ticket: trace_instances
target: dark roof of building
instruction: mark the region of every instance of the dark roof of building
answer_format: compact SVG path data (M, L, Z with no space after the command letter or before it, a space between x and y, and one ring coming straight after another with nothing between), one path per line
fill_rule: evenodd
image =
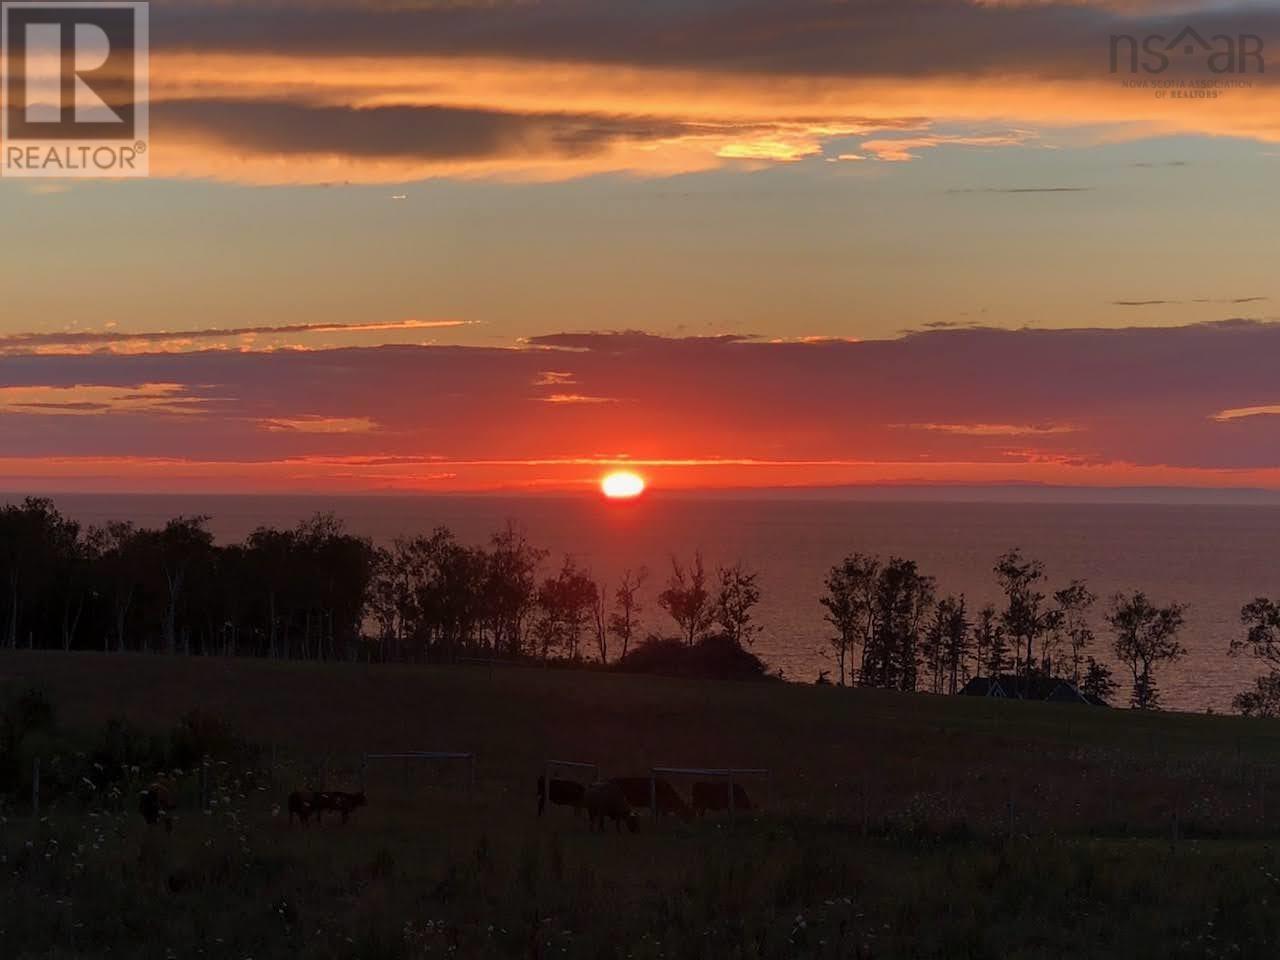
M973 677L961 690L959 695L986 697L1008 697L999 680L995 678L979 677Z
M1071 681L1040 674L1026 676L1002 675L998 677L974 677L960 691L960 695L1086 704L1097 706L1107 706L1104 702L1081 693Z

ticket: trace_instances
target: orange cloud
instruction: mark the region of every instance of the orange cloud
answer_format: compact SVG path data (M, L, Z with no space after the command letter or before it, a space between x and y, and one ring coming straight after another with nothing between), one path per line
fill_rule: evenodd
M182 354L0 357L0 449L9 461L8 483L65 461L96 477L118 458L125 482L135 461L207 466L211 487L251 488L255 483L364 489L419 476L455 475L457 489L531 483L573 486L625 461L681 486L820 485L860 482L982 482L1270 484L1280 467L1280 418L1256 401L1275 386L1273 357L1280 351L1280 324L1236 322L1183 327L1082 330L947 329L892 340L771 342L738 337L666 338L638 333L560 334L534 338L526 349L409 346L259 353L204 351ZM546 373L552 355L556 373L578 385L572 392L550 383L546 398L529 387ZM70 465L48 476L72 477Z
M171 331L126 332L115 329L17 333L0 335L0 356L83 354L99 352L127 353L185 352L198 343L222 349L266 349L297 345L298 338L321 334L355 335L459 328L470 325L472 321L444 320L404 320L398 321L344 323L319 323ZM257 343L259 337L268 338L268 344Z
M560 405L583 405L608 404L617 402L616 398L589 396L577 394L554 394L541 399L543 402Z
M1186 9L1207 34L1280 30L1280 15L1261 7L1243 11L1130 0L1096 3L970 3L959 0L901 0L893 4L842 4L803 0L780 7L664 7L661 15L636 0L618 0L603 18L594 4L447 5L370 7L339 2L305 14L290 6L209 13L175 27L171 41L154 43L152 87L155 108L153 166L161 175L211 177L255 183L397 182L435 177L492 177L551 181L614 171L651 176L814 159L837 147L830 159L911 160L920 150L951 146L1010 148L1053 136L1090 141L1185 134L1280 141L1280 98L1264 73L1200 101L1160 95L1147 75L1110 74L1108 36L1168 29L1160 14ZM1191 64L1179 62L1167 79L1199 78ZM271 43L247 40L258 16ZM861 153L838 148L850 138L864 138ZM286 27L306 16L305 31Z
M37 416L101 416L126 413L131 414L189 415L200 413L205 402L202 398L189 396L186 386L176 383L144 383L134 386L105 386L80 384L65 386L38 385L0 387L0 414Z
M378 424L370 418L362 417L349 418L329 417L301 417L297 418L275 418L259 421L259 427L267 431L318 434L345 434L370 433L378 429Z
M974 423L970 424L921 423L898 425L906 429L922 430L963 436L986 437L1047 436L1059 434L1068 434L1078 432L1079 428L1065 425L1031 425Z
M933 136L870 140L862 143L861 148L879 160L891 162L906 162L917 158L918 151L948 145L983 147L1016 146L1028 142L1030 135L1022 132L1002 135L964 136Z
M1220 422L1227 422L1263 416L1280 416L1280 404L1243 407L1224 410L1214 415L1213 420Z

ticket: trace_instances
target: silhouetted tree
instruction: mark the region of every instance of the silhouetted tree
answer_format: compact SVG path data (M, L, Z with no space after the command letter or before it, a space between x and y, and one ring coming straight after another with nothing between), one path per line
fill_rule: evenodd
M1009 668L1008 649L1005 639L1003 625L994 606L988 604L979 611L978 618L973 627L973 640L975 661L977 672L993 678L1001 676Z
M404 641L404 613L408 603L407 590L398 561L398 541L390 548L376 547L374 563L374 575L370 590L368 613L376 626L376 640L379 650L379 658L384 661L400 660L406 657Z
M101 528L91 531L90 538L95 541L96 560L94 574L96 589L106 606L109 619L103 630L103 650L110 650L113 635L116 652L123 652L128 649L128 618L141 587L144 546L143 538L135 526L130 522L112 521Z
M963 595L958 598L949 597L938 606L945 611L942 639L942 661L948 684L947 693L955 694L963 680L967 662L972 648L970 631L971 625L968 618L966 601Z
M557 577L545 580L538 593L538 604L540 615L537 627L541 655L545 660L552 650L560 650L570 660L580 660L581 635L595 606L598 590L589 573L580 570L572 557L567 557Z
M923 635L920 648L921 661L926 671L929 692L939 695L944 689L944 638L948 616L947 605L950 597L936 605Z
M704 637L714 622L715 611L712 599L707 589L705 572L702 555L699 551L695 555L693 563L687 570L676 557L672 557L672 573L664 590L658 597L659 604L677 624L685 643L690 647Z
M1137 709L1156 709L1160 703L1154 672L1157 664L1179 660L1187 651L1177 640L1177 635L1185 621L1185 607L1178 604L1158 608L1153 605L1144 593L1138 592L1128 596L1116 594L1107 618L1114 635L1114 650L1117 658L1131 670L1133 684L1130 704Z
M1234 695L1232 702L1233 709L1247 717L1274 719L1280 717L1280 672L1274 671L1255 679L1253 688Z
M592 626L597 650L601 664L607 664L609 660L609 620L607 602L607 588L603 582L595 582L594 587L594 594L592 600Z
M162 619L162 645L165 653L179 652L179 621L190 577L209 561L214 539L205 527L209 518L205 516L173 518L159 531L147 531L145 535L145 548L162 573L165 590L165 602ZM183 644L182 652L189 652L187 645Z
M639 619L642 609L639 597L639 591L648 576L648 570L642 566L637 573L629 569L625 571L614 595L614 611L609 618L608 631L622 642L620 659L626 658L633 640L640 631Z
M714 618L725 636L738 646L751 645L759 629L753 622L751 611L760 601L760 592L757 583L757 573L747 570L741 562L718 571L719 586L714 606Z
M509 556L496 565L492 556L460 544L449 530L439 527L429 538L414 538L409 549L409 623L408 636L417 649L428 654L448 658L476 643L479 624L485 620L486 585L494 586L492 577L499 568L507 575L524 576L525 572L515 565L508 566ZM522 595L522 582L507 585L491 594L511 603ZM511 611L501 608L490 612L489 620L500 620ZM532 564L526 571L530 577L535 571L539 558L527 557ZM522 617L513 628L518 630Z
M0 507L0 582L7 587L4 636L6 646L16 648L24 636L28 646L34 646L36 637L59 635L64 609L63 603L67 586L63 578L71 561L79 548L79 525L61 515L51 500L43 498L27 498L20 504Z
M199 614L195 625L198 653L231 656L240 652L242 642L255 636L255 621L251 614L256 602L254 573L249 564L250 552L244 544L230 544L213 548L207 569L207 575L194 585L192 606Z
M824 618L837 632L830 642L836 656L839 673L839 685L845 686L846 664L856 648L860 647L865 651L869 638L875 634L875 597L880 569L879 559L854 553L832 568L825 581L826 592L819 602L828 610Z
M525 622L535 606L537 595L537 570L547 553L532 546L522 531L512 522L507 527L492 538L482 605L495 652L518 657L523 651Z
M80 625L86 606L92 599L96 566L100 559L101 543L93 531L83 537L79 536L78 525L74 525L74 532L69 528L62 543L55 546L54 572L60 594L60 633L63 651L71 651L76 645Z
M923 660L929 671L932 692L955 694L964 673L971 648L969 624L964 597L948 596L937 603L925 634L922 646Z
M1247 654L1260 661L1269 668L1268 673L1255 681L1254 688L1238 694L1233 700L1234 708L1247 716L1273 717L1280 716L1280 604L1267 598L1258 598L1242 607L1240 618L1245 630L1245 636L1233 638L1230 644L1230 655L1235 656Z
M346 534L342 523L331 514L318 514L310 520L300 524L295 533L295 547L299 564L306 573L302 581L304 657L317 659L352 658L358 657L360 636L375 568L376 553L368 540Z
M1013 645L1015 666L1020 676L1027 678L1036 671L1036 646L1052 636L1060 621L1061 611L1048 607L1045 595L1035 588L1045 577L1044 566L1039 560L1026 560L1018 549L1013 549L999 558L995 567L995 573L1008 602L1000 617L1007 638Z
M261 603L259 618L264 639L266 655L271 658L292 656L290 641L295 612L301 601L302 575L296 562L296 537L293 531L281 531L269 528L258 528L250 535L246 544L248 552L246 562L250 569Z
M1087 615L1097 599L1083 580L1073 580L1067 587L1054 593L1059 615L1056 631L1064 645L1068 647L1074 685L1079 688L1081 681L1081 670L1084 660L1084 652L1093 642L1094 634Z
M879 571L874 599L875 617L875 632L864 652L863 684L914 692L917 688L920 644L923 624L933 606L934 580L920 572L915 562L894 557Z
M1111 669L1090 656L1086 661L1086 670L1078 686L1079 691L1084 695L1106 704L1110 702L1116 691L1117 685L1113 679L1113 674Z

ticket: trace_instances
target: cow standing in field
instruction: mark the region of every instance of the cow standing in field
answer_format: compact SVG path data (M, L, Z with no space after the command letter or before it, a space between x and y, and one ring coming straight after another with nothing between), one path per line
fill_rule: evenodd
M631 833L635 833L638 829L637 818L629 803L621 786L611 782L599 782L585 789L583 802L588 815L590 829L603 832L605 828L605 820L610 819L614 821L617 832L621 833L624 821Z
M296 791L290 794L287 804L290 824L292 824L295 817L304 827L308 825L314 809L313 798L315 793L300 791Z
M347 823L351 814L361 807L367 806L367 798L364 792L350 793L334 791L314 792L311 797L311 804L318 823L322 822L324 812L329 811L340 813L343 825Z
M537 809L540 817L544 814L548 795L551 805L572 807L577 816L583 808L586 787L577 781L556 779L551 779L548 786L545 776L539 776L537 783Z
M669 781L660 778L653 781L648 777L612 778L609 782L618 785L622 790L632 808L651 809L656 798L656 812L659 817L673 815L685 819L689 818L690 810L688 805Z
M157 781L141 792L139 796L139 811L148 825L153 826L162 822L167 833L172 833L173 825L172 811L176 808L176 804L168 787Z
M730 809L729 800L729 782L696 782L692 788L693 812L700 817L708 811L724 811ZM733 807L735 811L747 811L754 808L747 793L741 784L733 783Z

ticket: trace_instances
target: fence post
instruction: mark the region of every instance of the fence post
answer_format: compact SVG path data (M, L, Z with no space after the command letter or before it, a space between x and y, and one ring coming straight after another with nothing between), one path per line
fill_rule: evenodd
M475 753L471 753L469 762L470 772L470 789L473 795L476 789L477 777L477 757Z
M39 813L40 801L39 797L40 791L40 757L35 757L33 765L32 798L32 810L33 819L39 820Z
M735 782L733 772L731 769L728 774L728 804L731 822L736 822L735 787Z
M656 773L651 768L650 781L650 798L651 812L656 822L658 814L656 783Z

